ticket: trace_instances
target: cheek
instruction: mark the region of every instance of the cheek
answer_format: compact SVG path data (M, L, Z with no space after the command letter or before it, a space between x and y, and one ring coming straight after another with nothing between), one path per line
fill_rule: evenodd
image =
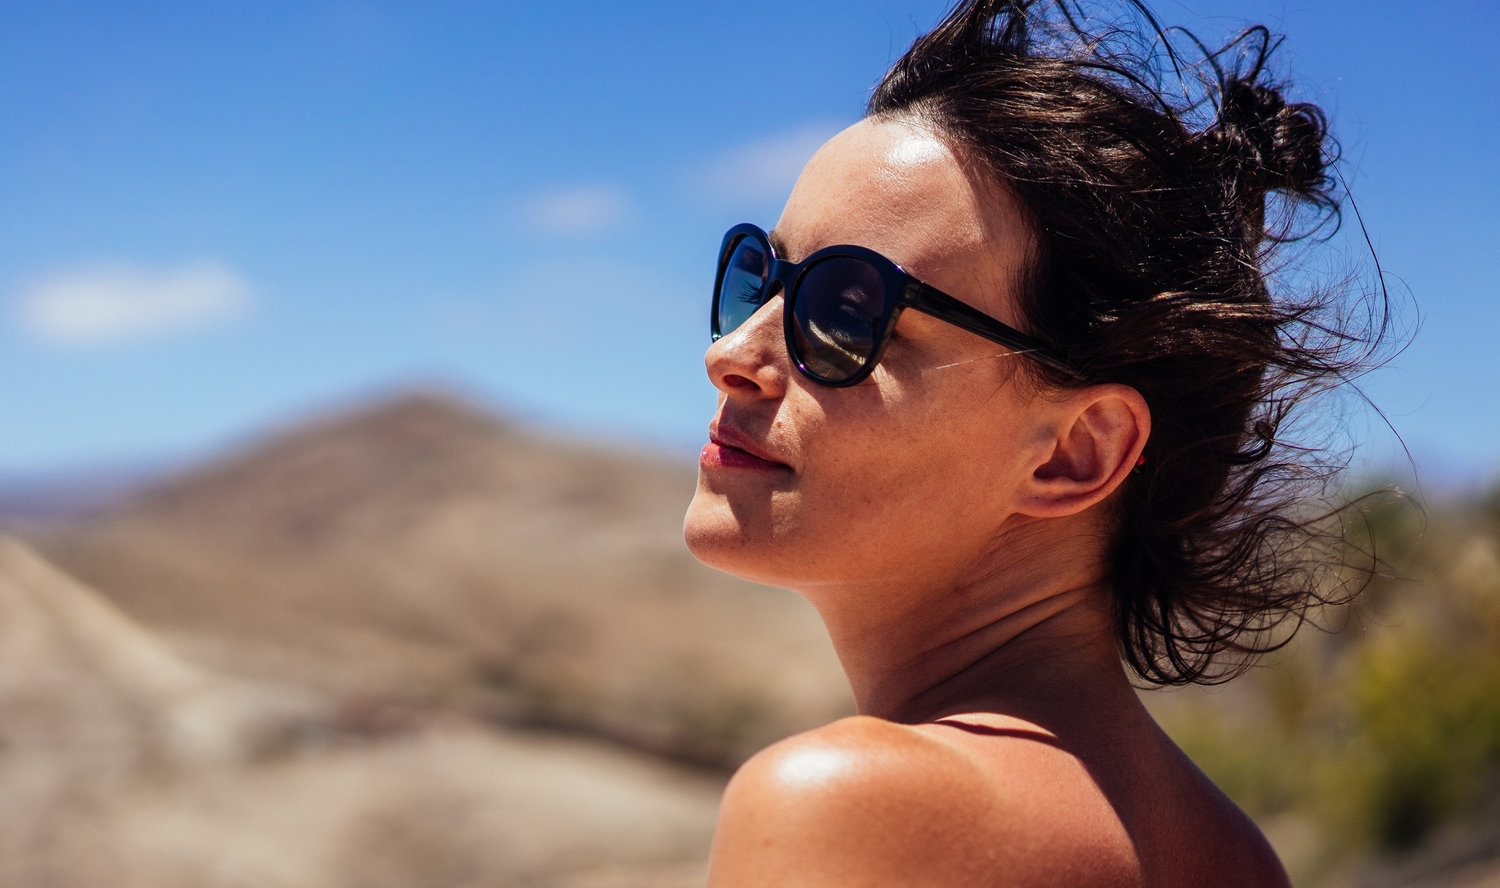
M828 568L851 579L892 579L949 565L965 564L982 549L1010 512L1003 449L986 430L958 421L940 411L923 411L911 414L911 421L885 429L878 439L881 446L829 471L829 477L810 479L809 488L818 484L817 496L810 495L805 521L809 536L821 539L828 550L839 553Z
M944 561L960 566L984 547L1008 512L1005 429L961 404L923 392L904 392L891 384L858 397L820 398L826 408L798 425L802 470L783 488L748 484L727 488L702 477L684 528L689 547L706 564L758 582L791 587L833 582L887 580L939 568Z

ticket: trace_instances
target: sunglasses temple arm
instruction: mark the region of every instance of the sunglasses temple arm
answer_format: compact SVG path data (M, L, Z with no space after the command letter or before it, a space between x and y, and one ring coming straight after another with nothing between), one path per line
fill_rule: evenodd
M969 331L1062 372L1077 380L1081 380L1083 375L1052 349L1041 342L977 310L957 299L918 281L912 281L905 292L903 301L907 306Z

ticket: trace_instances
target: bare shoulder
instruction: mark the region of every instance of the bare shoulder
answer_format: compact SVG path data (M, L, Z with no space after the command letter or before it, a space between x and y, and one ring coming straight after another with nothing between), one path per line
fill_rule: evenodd
M1179 780L1157 779L1158 792L1147 804L1161 822L1142 832L1142 853L1153 860L1158 882L1173 885L1255 886L1259 888L1290 888L1291 883L1277 855L1258 826L1195 765L1164 733L1160 737L1167 748L1166 763Z
M908 726L868 717L854 717L787 739L759 753L742 767L727 788L714 841L710 888L888 885L1139 885L1139 872L1123 830L1098 829L1086 789L1070 787L1074 777L1056 749L1028 749L1026 737L1018 738L1014 763L1002 755L981 757L930 726ZM1039 781L1056 792L1039 792Z

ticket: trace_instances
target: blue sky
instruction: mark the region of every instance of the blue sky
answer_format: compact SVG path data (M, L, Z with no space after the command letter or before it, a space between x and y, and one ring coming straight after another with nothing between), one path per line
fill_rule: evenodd
M889 62L946 7L940 2L406 3L8 3L0 7L0 377L0 475L96 464L196 457L304 412L406 385L451 383L530 419L590 436L693 450L701 440L714 396L701 371L712 255L724 228L737 221L773 222L801 162L823 138L857 118L867 93ZM1500 8L1488 3L1397 4L1383 0L1161 0L1156 12L1215 40L1254 20L1289 34L1280 59L1306 96L1327 107L1350 160L1348 175L1384 264L1419 305L1424 326L1410 349L1367 387L1434 477L1483 477L1500 464L1497 227L1500 56L1487 43L1500 29Z

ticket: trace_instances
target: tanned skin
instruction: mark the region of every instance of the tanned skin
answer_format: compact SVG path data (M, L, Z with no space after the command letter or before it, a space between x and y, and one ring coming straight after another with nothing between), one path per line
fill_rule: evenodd
M712 852L710 888L854 888L858 886L1150 886L1154 888L1288 886L1285 873L1258 829L1174 746L1143 709L1121 666L1112 634L1106 552L1112 529L1111 495L1126 481L1150 433L1150 411L1137 391L1117 384L1042 391L1018 366L1025 357L915 311L905 312L879 367L864 384L848 388L819 387L796 372L784 347L780 296L707 351L707 371L721 393L684 532L691 549L703 562L741 577L796 590L819 609L849 678L861 714L780 742L745 763L726 790ZM829 244L855 244L878 250L924 281L1018 327L1015 289L1034 242L1014 198L919 121L866 119L828 142L806 167L773 234L783 258L795 261Z

